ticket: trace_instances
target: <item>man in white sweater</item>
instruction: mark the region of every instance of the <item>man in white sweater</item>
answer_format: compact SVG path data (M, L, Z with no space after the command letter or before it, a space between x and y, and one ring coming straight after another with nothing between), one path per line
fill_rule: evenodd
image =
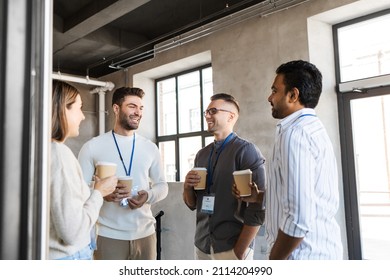
M129 176L133 178L133 187L137 192L131 194L123 190L122 186L118 185L114 193L106 197L97 223L98 227L97 249L95 253L95 259L110 260L128 259L135 260L151 260L156 259L157 253L155 227L155 219L151 210L151 205L165 198L168 193L168 186L164 175L159 152L157 146L149 140L135 133L142 117L143 104L142 100L144 93L142 89L123 87L114 92L112 100L112 106L115 116L115 122L114 129L85 143L80 151L78 158L83 171L84 178L88 183L92 182L96 164L99 160L117 163L116 176ZM123 198L127 198L126 205L120 205Z

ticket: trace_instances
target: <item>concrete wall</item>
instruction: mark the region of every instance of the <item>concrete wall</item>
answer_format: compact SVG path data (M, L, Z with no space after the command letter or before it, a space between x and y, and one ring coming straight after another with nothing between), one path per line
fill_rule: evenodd
M389 7L389 1L347 0L313 0L299 6L264 17L253 18L192 42L159 54L155 58L122 71L103 77L102 80L112 81L119 87L124 85L141 87L146 91L144 116L138 133L155 140L155 112L154 79L176 72L181 69L188 69L211 61L213 69L214 92L227 92L235 96L240 102L242 110L236 129L238 134L252 141L258 145L267 159L272 149L275 125L277 121L272 118L270 106L267 102L276 67L289 60L298 59L310 60L318 66L324 77L323 93L316 111L327 129L333 143L339 166L340 201L341 203L337 218L342 228L344 247L344 258L348 259L345 219L338 120L332 36L331 26L333 24ZM186 209L182 201L180 184L170 184L170 195L153 209L162 209L166 214L162 217L163 227L163 259L190 259L193 253L194 213ZM87 118L83 127L95 127L95 120ZM113 118L110 112L107 117L107 130L112 128ZM111 93L107 93L107 108L111 108ZM96 98L83 93L83 101ZM83 144L83 139L74 146ZM265 244L258 244L259 248Z
M166 260L173 260L177 259L182 260L189 260L194 258L194 247L193 242L194 240L196 211L192 211L182 202L182 183L178 182L171 182L169 185L169 190L168 197L162 201L153 205L152 210L155 215L161 210L165 213L161 218L161 259Z

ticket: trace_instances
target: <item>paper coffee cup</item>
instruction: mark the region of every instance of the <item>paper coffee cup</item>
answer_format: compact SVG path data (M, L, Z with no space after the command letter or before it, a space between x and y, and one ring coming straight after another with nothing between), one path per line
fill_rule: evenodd
M241 197L250 196L251 194L251 189L249 183L253 182L252 181L252 172L250 169L246 169L246 170L235 171L233 172L234 180L238 190L239 190L240 194Z
M127 191L129 194L128 198L129 197L131 197L131 193L132 189L133 181L132 177L128 176L122 176L118 178L118 184L124 185L126 187L122 188ZM120 206L123 207L127 207L128 205L128 203L127 198L123 198L120 203Z
M116 170L117 166L116 164L111 162L107 162L99 161L96 165L96 175L101 179L103 179L112 176L116 174Z
M118 184L120 184L125 186L127 187L123 188L125 190L130 193L131 193L131 192L133 181L132 177L128 176L123 176L118 178Z
M194 190L204 190L206 187L207 169L208 168L200 167L196 167L192 169L192 170L196 171L201 178L199 183L194 188Z

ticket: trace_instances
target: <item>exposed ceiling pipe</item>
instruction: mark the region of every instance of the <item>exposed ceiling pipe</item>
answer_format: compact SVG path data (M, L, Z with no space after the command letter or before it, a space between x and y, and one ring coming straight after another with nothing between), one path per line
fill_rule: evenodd
M148 41L129 50L125 52L118 55L114 55L109 57L105 57L104 59L90 65L86 68L89 70L104 64L111 62L108 67L115 69L123 69L123 67L116 65L120 62L115 62L113 61L122 58L130 55L134 52L140 51L139 54L134 55L135 58L139 56L143 59L149 55L154 55L154 49L152 48L146 51L142 51L143 47L148 47L152 44L156 44L178 34L181 34L196 27L209 21L216 17L223 15L226 11L226 9L232 10L237 9L241 6L251 2L254 0L245 0L233 5L229 6L228 3L224 10L219 11L215 13L177 29L161 36ZM264 0L260 3L266 2L279 1L281 0ZM296 1L294 0L286 0L289 1ZM226 17L232 16L231 14ZM134 59L137 61L138 59ZM281 1L287 1L283 0Z
M164 38L171 37L171 38L161 43L162 37L147 42L131 50L101 62L91 65L88 69L107 63L107 61L112 61L108 67L119 70L149 58L153 58L155 54L180 46L216 32L233 25L255 17L263 17L300 5L311 0L266 0L254 5L201 26L199 27L193 28L201 22L195 22L171 33L163 36ZM122 59L120 58L151 44L151 43L155 43L154 48L146 50ZM174 37L170 36L175 34L179 33L181 34ZM183 31L189 29L192 30L185 32ZM118 61L114 60L121 59Z
M260 3L215 21L177 36L166 41L155 45L154 52L158 53L169 50L178 46L180 46L226 28L250 19L254 17L263 17L291 8L309 1L311 0L286 0L288 1L279 0L281 3L277 3L278 0L272 0L266 2L264 1ZM128 62L131 58L117 62L118 65Z
M112 90L116 86L112 82L108 82L91 79L87 76L85 78L66 74L59 73L52 73L52 78L58 80L73 82L83 84L97 86L97 87L89 91L91 95L97 93L99 97L99 110L98 114L99 124L99 136L105 132L105 112L106 114L105 105L105 93Z
M52 74L52 78L58 80L60 80L72 82L89 85L93 85L107 88L108 91L111 91L115 86L112 82L98 81L100 80L90 79L87 75L86 77L82 77L66 74L60 73L62 72L56 72L58 73L53 72Z

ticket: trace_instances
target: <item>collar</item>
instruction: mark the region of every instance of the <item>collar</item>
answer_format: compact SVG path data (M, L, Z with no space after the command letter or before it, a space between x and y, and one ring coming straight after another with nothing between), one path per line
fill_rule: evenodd
M291 114L278 122L277 126L279 129L279 131L283 131L284 130L290 126L300 118L301 116L306 115L316 115L315 110L311 108L303 108Z
M214 140L214 145L216 149L217 151L226 139L228 136L229 138L230 133L226 138L218 141L216 140ZM230 140L232 140L236 135L236 133L234 132L231 133L232 135L229 140L228 142L230 142Z
M136 134L134 130L134 134L132 135L128 135L130 136L126 135L119 134L115 132L114 131L115 137L123 139L131 139L131 140L133 139L133 135L137 135ZM109 131L110 134L113 132ZM135 138L139 138L136 136L135 136Z

